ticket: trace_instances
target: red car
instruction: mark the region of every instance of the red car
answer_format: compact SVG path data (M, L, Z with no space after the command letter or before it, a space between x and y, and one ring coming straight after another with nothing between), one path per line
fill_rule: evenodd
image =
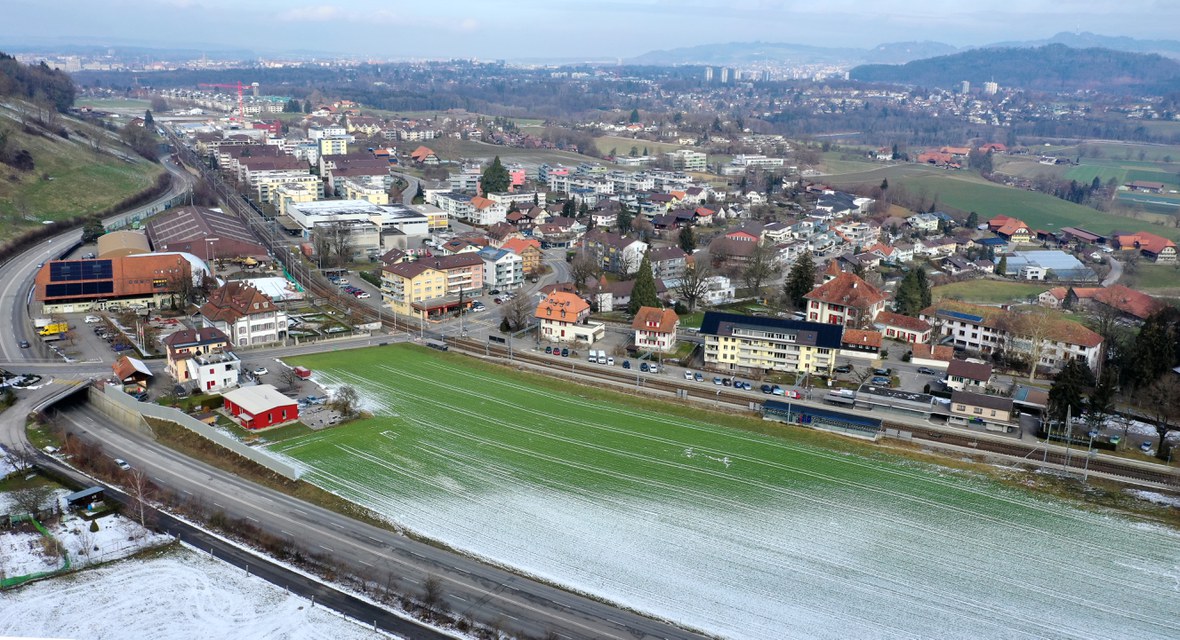
M502 304L503 300L501 298L497 297L493 299L493 302L496 304Z

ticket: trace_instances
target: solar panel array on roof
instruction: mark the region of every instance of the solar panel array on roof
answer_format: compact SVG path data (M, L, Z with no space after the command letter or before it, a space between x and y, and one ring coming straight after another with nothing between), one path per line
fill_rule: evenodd
M86 260L82 261L63 261L50 263L50 282L67 282L83 280L90 280L109 279L113 277L112 260Z
M937 314L941 315L967 321L969 322L978 323L982 322L985 319L981 316L947 310L939 310Z
M63 284L46 284L46 298L67 297L72 297L84 295L97 295L112 294L114 290L114 282L109 281L77 282L70 282Z

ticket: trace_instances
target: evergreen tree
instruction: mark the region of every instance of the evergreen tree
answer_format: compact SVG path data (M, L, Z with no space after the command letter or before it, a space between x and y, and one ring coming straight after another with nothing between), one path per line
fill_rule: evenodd
M303 113L310 114L313 110L313 108L310 100L305 100L303 104Z
M616 225L620 234L625 235L631 231L633 223L633 216L630 210L624 205L616 216Z
M640 115L638 109L634 108L630 114L629 123L638 123L640 120Z
M633 315L637 313L640 307L659 307L660 303L649 257L646 253L637 272L628 308L628 312Z
M146 109L144 117L144 123L145 127L149 127L154 126L154 118L150 109Z
M883 179L882 184L881 182L880 188L882 192L887 191L889 187L889 184L887 179Z
M574 217L576 209L574 201L571 199L567 199L563 202L562 211L562 216L571 218Z
M685 253L692 254L697 245L697 240L694 232L692 226L687 226L682 228L678 237L678 245Z
M583 217L587 216L589 212L589 208L587 203L584 200L579 207L579 217Z
M967 227L973 230L978 226L979 218L978 214L975 211L971 211L968 216L966 222Z
M919 312L924 309L932 305L932 294L930 284L924 267L920 266L915 270L916 274L917 288L919 294L920 304Z
M481 186L484 194L495 193L501 193L509 191L510 177L507 170L502 164L499 156L495 156L494 160L488 168L483 173L481 179Z
M1057 420L1065 420L1068 411L1075 418L1081 416L1085 405L1085 399L1087 391L1094 386L1094 376L1087 364L1081 359L1070 359L1057 375L1049 393L1049 412L1051 417Z
M907 316L918 317L921 311L931 304L931 295L928 281L923 268L919 267L908 272L903 278L896 292L894 306L896 312Z
M811 291L814 287L816 272L816 267L811 251L806 251L798 257L792 266L784 285L784 293L788 301L797 309L802 309L805 305L805 295Z
M1007 275L1007 259L1006 255L1000 257L999 263L997 265L995 271L998 275L1005 276Z
M1146 387L1174 366L1178 346L1175 326L1171 321L1171 315L1167 309L1149 317L1140 329L1133 342L1129 361L1134 365L1127 367L1131 383L1137 387Z

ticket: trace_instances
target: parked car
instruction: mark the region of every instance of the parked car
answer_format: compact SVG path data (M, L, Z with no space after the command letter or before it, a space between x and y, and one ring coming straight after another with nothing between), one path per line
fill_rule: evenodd
M30 346L29 342L26 340L20 340L19 343L19 347L23 349L29 348Z
M503 299L499 297L497 297L493 299L493 302L496 304L501 304L503 303Z
M355 293L355 296L359 299L368 299L372 296L369 293L362 291Z
M630 369L631 368L631 364L629 360L624 360L622 363L622 368L626 369Z
M772 394L777 396L781 396L785 395L785 390L777 384L772 387Z
M498 295L502 292L498 289L498 288L496 289L490 289L488 293L493 296Z
M891 379L887 377L883 376L873 376L870 380L871 384L879 386L884 386L888 387L891 383Z
M722 378L719 376L715 376L713 379L713 384L719 386L720 386L724 383L722 383Z
M259 367L255 368L252 372L255 376L262 376L268 374L268 370L264 367Z
M561 356L564 357L568 357L569 355L569 349L567 348L562 348L561 351Z
M97 316L93 315L88 315L84 317L84 322L88 324L92 324L101 322L101 318Z
M700 382L704 381L704 377L701 373L697 372L693 374L694 376L694 380L698 382Z
M650 367L649 363L645 362L641 362L640 367L640 371L643 372L648 372L650 371Z
M614 364L614 360L613 356L608 356L607 359L607 365L609 366L613 366Z
M687 380L692 380L694 379L694 375L692 371L685 370L684 374L684 378Z
M801 399L802 395L799 391L795 390L787 390L785 395L793 399Z
M929 367L922 366L917 369L917 373L921 375L938 375L937 371Z
M883 376L887 377L892 374L892 370L889 368L879 369L873 369L873 374L876 376Z
M772 386L768 384L763 384L760 388L761 392L765 394L771 394L773 390Z
M118 468L123 471L127 471L131 469L131 466L124 460L120 458L115 458L113 461Z
M553 349L552 346L546 346L545 349L545 353L547 354L551 354Z
M834 368L833 371L838 374L846 374L851 373L852 369L852 365L845 364Z
M726 377L724 378L723 378L721 382L723 386L727 386L727 387L732 385L732 381L730 378Z

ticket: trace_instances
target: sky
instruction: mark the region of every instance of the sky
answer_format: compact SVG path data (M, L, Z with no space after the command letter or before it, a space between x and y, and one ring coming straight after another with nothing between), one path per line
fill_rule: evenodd
M13 45L52 44L88 44L209 49L246 49L261 53L309 51L400 59L471 57L485 59L614 59L635 56L651 50L723 42L759 41L866 48L889 42L933 40L961 47L1005 41L1047 38L1060 31L1088 31L1104 35L1154 39L1180 39L1180 1L1167 0L867 0L437 0L73 0L4 0L4 18L0 23L0 50Z

